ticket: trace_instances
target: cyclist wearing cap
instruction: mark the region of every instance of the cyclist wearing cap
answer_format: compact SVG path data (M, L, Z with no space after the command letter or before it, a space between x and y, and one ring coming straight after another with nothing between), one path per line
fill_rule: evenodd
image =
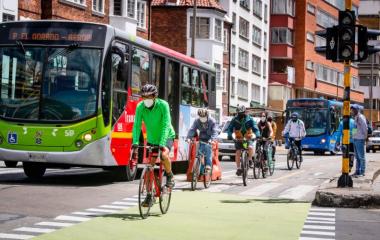
M142 121L144 122L146 128L148 145L153 146L159 146L161 151L161 160L163 163L167 178L167 183L165 184L169 187L174 187L174 181L169 158L169 152L173 145L173 141L175 137L175 132L171 122L171 118L169 108L169 104L164 100L157 98L158 91L155 85L147 84L141 88L141 93L143 100L137 105L133 129L133 147L137 146L139 143ZM154 165L156 159L153 158L151 164Z
M212 146L205 143L213 143L218 135L218 127L215 119L210 116L207 109L198 109L198 116L199 118L195 120L192 126L188 132L187 139L188 141L197 135L197 131L199 131L199 138L200 142L198 151L204 156L206 161L206 165L205 170L207 171L211 170L212 162Z
M302 149L301 140L306 136L306 132L304 123L300 118L299 120L299 116L297 112L295 112L291 114L291 118L286 125L284 130L283 132L283 136L289 136L289 139L292 139L297 147L299 151L300 157L300 161L302 162L303 161L302 154Z
M235 138L241 140L244 138L248 140L248 149L249 161L252 162L252 158L254 153L254 147L252 139L253 137L253 132L258 138L260 135L260 133L256 123L252 117L246 113L246 109L244 105L242 105L237 107L237 115L232 119L230 124L228 128L228 139L231 140L233 139L232 134L235 133ZM237 142L235 145L236 149L236 153L235 158L237 169L236 175L240 176L242 174L242 170L240 167L240 161L241 149L243 148L242 144Z

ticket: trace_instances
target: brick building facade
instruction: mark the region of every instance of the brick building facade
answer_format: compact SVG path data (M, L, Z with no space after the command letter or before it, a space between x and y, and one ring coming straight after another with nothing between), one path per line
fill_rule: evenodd
M334 63L325 59L325 55L317 53L314 49L317 46L326 46L326 40L316 35L315 32L338 24L338 13L340 9L344 9L344 1L310 0L272 0L271 6L270 41L270 82L269 105L282 110L285 108L286 101L291 98L317 98L322 97L326 99L337 99L342 100L343 96L343 64L339 63ZM352 76L351 85L351 100L354 102L363 103L364 99L363 93L359 88L358 69L358 65L352 65L351 72ZM357 11L359 4L359 0L353 0L353 8Z
M73 20L91 22L105 23L109 23L109 0L99 0L95 1L91 0L19 0L19 19L58 19Z

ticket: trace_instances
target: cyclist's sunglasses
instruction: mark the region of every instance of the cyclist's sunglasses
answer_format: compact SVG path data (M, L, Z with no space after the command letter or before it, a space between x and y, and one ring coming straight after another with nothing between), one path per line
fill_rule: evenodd
M142 99L153 99L157 97L153 94L153 95L142 96Z

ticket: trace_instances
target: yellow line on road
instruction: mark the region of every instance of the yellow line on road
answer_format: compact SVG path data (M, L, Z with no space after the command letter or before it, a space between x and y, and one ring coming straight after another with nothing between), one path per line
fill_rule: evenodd
M306 171L302 170L299 170L299 171L294 172L284 176L277 178L276 178L271 181L278 181L294 176L302 173Z

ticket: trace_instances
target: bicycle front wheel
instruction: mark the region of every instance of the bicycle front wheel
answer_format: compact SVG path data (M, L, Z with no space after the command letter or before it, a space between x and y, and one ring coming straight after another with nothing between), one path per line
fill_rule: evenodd
M163 214L167 213L168 210L170 205L172 189L167 187L166 185L166 181L162 180L164 179L164 172L163 172L161 177L161 181L160 186L161 191L159 199L159 203L161 212Z
M295 160L297 169L300 169L302 162L301 161L301 157L298 153L297 151L297 154L295 156Z
M195 160L193 167L192 173L191 188L192 191L196 190L196 188L200 172L200 159L197 157Z
M151 180L151 174L153 174L153 170L148 167L143 170L140 180L139 186L138 203L140 215L145 220L148 216L153 202L153 190L152 192L153 187L153 183Z
M290 150L287 155L287 164L288 170L292 170L294 165L293 151L291 150Z
M212 165L211 168L206 174L206 170L204 175L203 178L204 187L207 188L210 186L212 179L212 167L213 169Z
M275 168L275 161L271 160L269 161L268 162L269 173L271 177L272 176L274 172Z
M246 151L243 151L241 159L241 165L242 173L243 185L246 186L247 186L248 180L248 156Z
M260 164L262 156L262 154L260 151L257 155L256 159L254 160L253 169L253 174L255 179L259 179L260 177L260 172L261 172L260 168Z

